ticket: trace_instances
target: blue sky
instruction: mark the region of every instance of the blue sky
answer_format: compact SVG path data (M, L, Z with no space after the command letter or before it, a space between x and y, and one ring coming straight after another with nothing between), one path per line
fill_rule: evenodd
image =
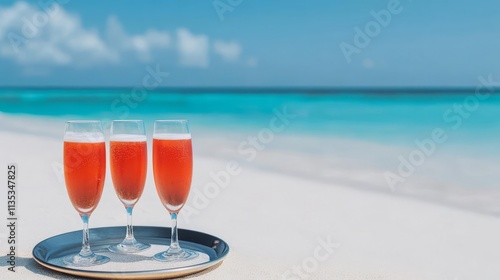
M148 66L171 73L160 85L168 87L238 86L271 87L275 86L328 87L344 87L475 86L479 76L500 76L500 1L436 1L384 0L334 1L328 0L306 1L277 0L273 1L235 0L197 1L193 0L107 1L83 1L69 0L47 1L51 10L47 12L37 1L17 1L3 0L0 4L0 86L132 86L140 84ZM347 55L341 44L357 50ZM356 44L356 37L369 38L361 44ZM381 15L382 20L375 19L374 13Z

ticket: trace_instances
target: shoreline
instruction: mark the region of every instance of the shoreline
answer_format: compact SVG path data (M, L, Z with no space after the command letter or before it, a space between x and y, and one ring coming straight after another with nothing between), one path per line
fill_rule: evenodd
M252 135L252 129L246 134L227 131L224 134L220 127L214 132L208 128L203 128L194 135L194 151L198 154L211 158L229 161L236 161L244 167L252 167L262 170L269 170L283 175L306 179L325 184L340 185L348 188L394 196L403 197L485 215L500 217L500 206L496 206L500 198L500 189L490 188L481 188L477 189L457 186L439 186L431 182L431 187L421 188L433 179L420 176L410 177L406 185L397 187L393 190L387 184L382 175L388 169L373 166L378 163L376 158L365 162L357 158L349 158L350 155L340 155L310 150L314 141L321 141L320 148L332 143L345 149L351 145L356 149L367 148L371 150L382 150L391 153L403 153L408 148L387 146L379 143L373 143L362 140L336 138L332 139L322 136L299 135L286 133L282 135L276 135L276 140L268 145L261 151L256 150L258 158L247 161L236 149L241 142L245 140L248 135ZM59 117L42 117L31 115L21 115L1 114L0 120L6 120L0 126L3 131L7 127L7 131L32 136L34 132L39 136L62 141L63 137L64 121ZM301 161L313 163L315 168L302 169L299 165L295 167L291 164L283 165L282 162L293 162L297 163ZM60 130L54 126L44 126L47 122L61 125ZM147 131L149 148L152 135L152 131ZM286 145L287 142L300 143L304 142L309 144L293 145ZM218 138L220 134L225 135L224 139ZM104 132L107 140L109 132ZM14 121L17 126L9 125ZM345 158L350 161L346 166ZM33 122L36 126L30 125Z

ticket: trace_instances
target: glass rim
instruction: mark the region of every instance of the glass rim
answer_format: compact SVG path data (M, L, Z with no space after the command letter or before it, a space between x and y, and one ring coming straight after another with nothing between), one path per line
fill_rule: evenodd
M101 121L99 120L68 120L70 121L66 121L66 123L101 123Z
M142 120L113 120L110 122L145 122Z
M176 120L157 120L153 121L156 123L157 122L181 122L181 123L184 122L188 122L188 120L186 119L178 119Z

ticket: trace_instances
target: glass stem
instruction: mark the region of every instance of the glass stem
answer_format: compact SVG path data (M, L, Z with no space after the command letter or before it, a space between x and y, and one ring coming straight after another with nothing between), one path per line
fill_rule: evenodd
M83 222L83 233L82 248L79 254L80 256L84 257L88 257L92 255L93 254L91 250L90 251L89 234L89 226L88 228L89 216L86 214L80 215Z
M132 214L133 208L132 206L128 206L127 208L126 206L127 216L127 224L126 235L125 240L130 241L134 241L134 236L132 222Z
M172 228L171 229L171 241L170 246L166 253L169 254L179 254L182 250L180 247L178 240L177 218L177 213L171 213Z

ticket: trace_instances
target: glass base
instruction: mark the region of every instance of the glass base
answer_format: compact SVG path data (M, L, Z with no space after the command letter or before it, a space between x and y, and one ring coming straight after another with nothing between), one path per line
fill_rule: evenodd
M134 240L134 242L125 242L125 241L119 244L108 246L108 250L115 253L120 253L125 254L141 252L150 248L152 246L149 244L142 243Z
M83 256L79 254L75 255L68 256L63 259L63 263L68 266L81 267L87 267L97 265L104 264L110 261L110 258L92 253L91 255L87 256Z
M192 250L186 249L180 249L182 250L176 253L171 253L167 251L169 250L156 254L155 254L153 258L158 261L167 262L178 262L190 260L195 258L199 256L198 252Z

